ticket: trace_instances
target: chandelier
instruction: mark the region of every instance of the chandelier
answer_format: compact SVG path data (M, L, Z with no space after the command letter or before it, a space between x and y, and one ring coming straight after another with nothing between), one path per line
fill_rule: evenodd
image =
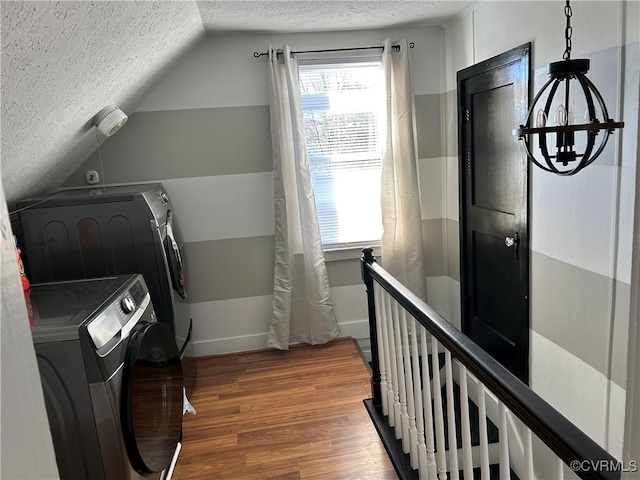
M540 168L559 175L567 176L575 174L596 160L605 147L609 137L615 130L624 126L624 122L616 122L610 118L602 96L595 86L586 76L590 66L589 59L570 59L572 28L570 22L572 11L569 0L567 0L564 11L566 17L565 40L566 47L562 61L550 63L547 67L548 80L535 97L526 117L524 124L513 130L513 134L523 141L528 158ZM596 142L599 134L600 140Z

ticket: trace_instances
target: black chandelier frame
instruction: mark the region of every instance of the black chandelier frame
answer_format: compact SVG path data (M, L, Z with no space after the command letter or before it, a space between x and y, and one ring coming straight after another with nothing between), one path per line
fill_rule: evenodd
M528 111L524 124L513 130L513 134L523 141L528 158L536 165L544 170L558 175L567 176L574 175L595 161L605 148L609 137L616 129L624 127L624 122L616 122L610 118L603 97L593 83L586 76L591 62L587 59L570 59L572 28L570 22L572 12L569 0L567 0L565 8L566 23L565 34L566 47L562 61L550 63L547 68L549 79L536 95ZM589 123L577 124L569 124L569 106L570 84L572 80L577 81L584 95ZM546 125L554 99L561 85L564 85L564 105L567 124L551 126ZM530 127L532 117L541 98L548 92L546 103L537 112L543 112L544 126ZM575 132L587 131L587 143L583 153L578 153L574 151ZM532 151L532 138L536 134L538 138L538 146L545 161L538 160ZM547 133L556 133L556 155L550 153L547 138ZM604 131L599 144L596 148L596 136L602 131ZM598 121L598 112L602 115L604 122ZM568 169L560 168L555 164L560 164ZM568 164L578 162L571 166ZM598 106L599 112L595 111Z

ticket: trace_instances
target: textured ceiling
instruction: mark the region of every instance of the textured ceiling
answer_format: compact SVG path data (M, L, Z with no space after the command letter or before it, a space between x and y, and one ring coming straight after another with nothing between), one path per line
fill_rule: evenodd
M2 98L1 137L2 181L9 204L21 197L59 186L98 146L91 122L96 113L108 104L115 103L130 115L153 82L179 57L205 34L195 2L144 1L140 2L118 1L82 2L69 1L33 2L2 1L0 5L1 23L1 88Z
M230 1L204 0L197 2L203 23L208 34L235 32L300 32L342 30L393 27L410 25L439 24L468 8L475 1L396 1L348 1L344 2L319 0L311 1L255 1L251 0Z
M58 187L97 147L98 142L91 122L97 112L113 102L130 115L156 81L187 51L207 34L266 32L295 32L394 27L402 25L438 24L464 10L475 2L455 1L304 1L219 1L215 0L197 1L13 1L1 0L0 5L1 31L1 179L10 207L18 199Z

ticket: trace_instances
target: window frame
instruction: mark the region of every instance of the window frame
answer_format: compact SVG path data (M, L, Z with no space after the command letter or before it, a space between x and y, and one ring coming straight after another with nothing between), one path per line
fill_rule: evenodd
M373 52L351 51L347 50L339 52L307 52L299 54L298 63L298 74L300 74L301 67L312 66L332 65L366 63L376 63L380 64L381 72L381 77L383 75L382 68L382 52ZM380 216L380 238L372 240L361 240L350 242L335 243L329 244L322 243L322 247L325 254L325 261L335 261L360 258L362 249L365 248L374 248L374 254L380 255L380 249L382 238L382 216ZM385 129L386 125L382 117L378 128ZM381 143L384 137L382 129L379 133ZM382 153L381 151L380 162L382 163ZM300 84L300 77L298 81ZM382 164L380 168L382 171Z

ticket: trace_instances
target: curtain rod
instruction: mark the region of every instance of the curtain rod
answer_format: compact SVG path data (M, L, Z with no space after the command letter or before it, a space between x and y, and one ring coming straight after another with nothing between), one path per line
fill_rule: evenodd
M344 48L330 49L314 50L294 51L290 52L293 54L306 53L321 53L330 52L353 51L363 50L380 49L384 49L384 46L372 46L360 47ZM264 52L260 53L256 51L253 54L254 58L258 58L262 56L267 56L270 52ZM395 51L399 51L401 46L397 45L392 45L392 49ZM410 42L409 45L410 48L414 48L415 44L414 42ZM276 50L276 54L282 54L282 50L280 49Z

